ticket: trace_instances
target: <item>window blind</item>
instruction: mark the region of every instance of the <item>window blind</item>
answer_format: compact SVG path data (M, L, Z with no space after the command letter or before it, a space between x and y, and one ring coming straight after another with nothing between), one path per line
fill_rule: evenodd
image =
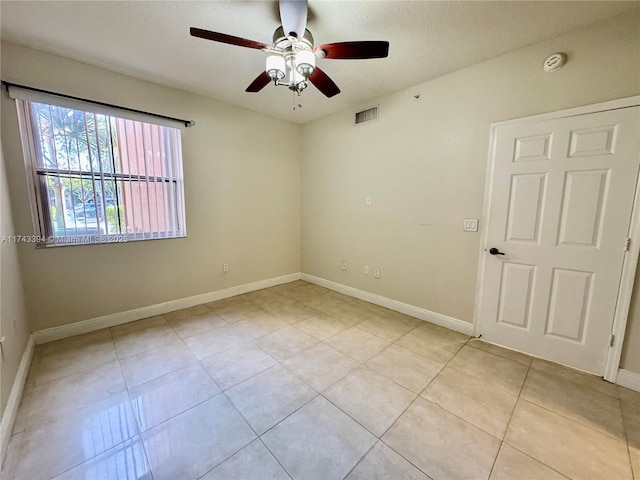
M186 236L182 163L181 131L176 122L162 125L153 117L127 113L121 116L118 110L76 101L12 88L18 107L26 161L34 195L32 206L40 244L45 246L121 242L152 239ZM25 93L24 98L16 97Z

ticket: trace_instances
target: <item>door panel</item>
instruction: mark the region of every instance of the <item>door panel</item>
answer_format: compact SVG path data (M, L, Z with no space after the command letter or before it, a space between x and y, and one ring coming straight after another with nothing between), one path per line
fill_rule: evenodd
M593 273L566 269L554 268L551 285L551 297L547 325L545 331L546 335L556 336L582 343L587 316L591 305Z
M549 156L551 140L551 134L546 134L544 135L540 135L516 138L516 145L514 157L514 162L544 160L548 160Z
M498 316L498 321L507 324L527 329L529 325L530 310L535 271L535 266L505 262L502 263L502 280L500 302Z
M640 161L640 106L616 110L536 122L522 122L497 127L496 132L485 265L479 309L480 333L488 340L555 361L599 374L603 373L614 314ZM495 246L506 255L488 255L488 249Z
M534 242L538 243L539 238L541 205L545 194L546 174L523 174L512 176L511 183L508 220L506 229L507 233L506 238L507 241L517 241Z
M610 125L593 128L571 131L569 155L571 157L598 155L606 155L613 154L615 146L615 136L617 129L617 125Z
M607 196L606 190L608 185L609 170L595 170L591 171L572 171L566 172L563 195L563 206L559 232L559 245L578 245L598 248L601 230L602 218L605 206L604 201Z

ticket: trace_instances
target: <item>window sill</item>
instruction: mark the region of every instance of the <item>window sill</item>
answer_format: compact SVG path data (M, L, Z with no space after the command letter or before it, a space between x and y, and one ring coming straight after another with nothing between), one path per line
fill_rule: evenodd
M89 235L77 237L67 237L61 236L57 237L53 236L49 238L47 242L35 244L37 249L45 249L59 247L82 246L98 245L123 244L142 241L175 239L186 238L187 234L174 235L172 236L147 234L131 235L121 235L113 234L111 235Z

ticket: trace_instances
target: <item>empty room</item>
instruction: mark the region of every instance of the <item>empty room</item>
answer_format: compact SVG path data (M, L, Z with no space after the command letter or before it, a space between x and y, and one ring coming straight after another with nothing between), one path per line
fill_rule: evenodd
M0 217L1 476L2 480L398 479L640 480L640 23L640 1L417 1L383 0L125 1L0 1Z

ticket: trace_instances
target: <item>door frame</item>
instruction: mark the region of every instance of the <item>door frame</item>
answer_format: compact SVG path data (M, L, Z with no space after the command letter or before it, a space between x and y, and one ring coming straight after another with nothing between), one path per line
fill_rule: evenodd
M487 256L485 252L487 243L493 182L493 175L495 167L495 157L496 139L498 128L507 125L533 123L543 121L640 106L640 95L542 114L504 121L492 123L490 127L490 138L482 215L480 226L481 235L474 307L474 316L473 320L474 332L476 338L480 333L480 320L479 315L482 298L484 273ZM608 381L615 383L617 378L633 289L635 275L640 253L640 173L636 183L636 187L629 228L628 237L632 239L629 249L624 258L612 329L614 337L614 344L608 350L603 378Z

